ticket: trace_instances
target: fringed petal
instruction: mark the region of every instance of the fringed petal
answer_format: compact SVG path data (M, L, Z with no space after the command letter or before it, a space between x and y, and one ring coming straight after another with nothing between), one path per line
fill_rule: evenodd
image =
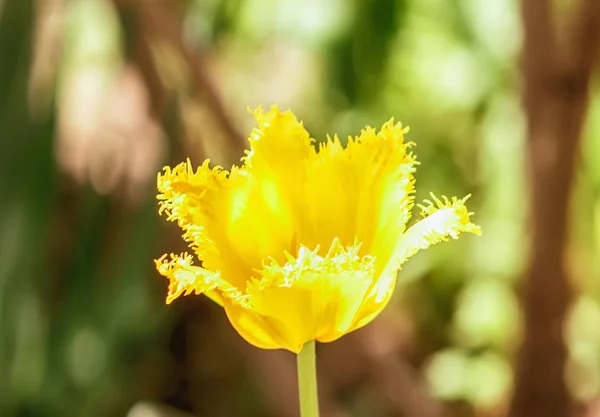
M239 305L247 305L247 297L243 295L241 291L221 278L219 272L212 272L200 267L193 265L193 259L191 254L183 253L180 255L171 254L169 258L166 254L154 261L158 272L169 280L168 293L165 303L169 304L181 295L188 295L193 292L197 295L203 293L221 304L225 298Z
M336 239L325 256L319 255L319 247L312 251L303 246L295 257L287 254L288 261L282 265L271 259L266 262L261 272L261 279L251 281L246 290L253 308L263 316L277 319L286 324L288 332L287 347L296 352L309 340L332 341L346 333L351 326L367 290L372 282L375 270L374 258L367 256L359 256L360 246L344 247Z
M290 172L290 164L300 167L312 149L313 140L302 124L290 110L281 113L277 106L272 106L270 110L266 112L260 107L251 112L256 119L257 127L253 129L249 138L250 148L244 160L245 166L250 170L267 170L284 175L288 178L282 178L283 181L288 180L295 181L299 178L291 178L294 176L303 174L299 172Z
M252 185L247 171L235 167L229 172L219 167L210 168L208 160L194 172L189 160L172 169L165 167L163 173L158 176L158 183L160 206L159 213L165 213L169 221L176 221L184 232L183 237L188 242L203 263L203 267L212 271L219 271L223 279L228 280L232 285L242 287L252 271L252 267L260 264L260 259L256 261L254 247L246 248L242 245L247 242L236 237L244 234L244 226L248 221L247 210L248 200L252 195Z
M465 204L470 195L462 199L454 197L450 200L444 196L440 199L431 193L433 201L425 200L426 205L420 205L422 219L407 230L402 236L394 254L393 266L396 270L411 257L419 251L439 242L446 241L450 238L457 239L460 233L471 233L481 235L481 228L470 221L470 215Z
M265 112L260 107L253 112L257 125L249 137L250 149L243 161L242 169L248 172L249 186L243 199L246 205L235 228L239 227L238 235L252 236L251 241L239 243L249 247L245 251L249 256L252 251L253 259L250 263L252 268L259 268L265 258L269 255L281 260L285 250L293 252L298 250L299 241L298 236L301 230L306 229L307 215L304 209L303 189L306 181L305 162L312 149L313 142L303 125L290 110L282 112L274 105L269 111Z
M209 235L207 231L206 206L214 202L205 198L206 191L221 187L227 180L228 172L219 167L210 168L208 159L195 172L189 159L173 168L166 167L158 175L157 180L159 207L159 213L167 215L167 220L177 222L180 228L184 231L183 238L209 269L218 269L220 263L218 258L219 254L215 242Z
M375 253L382 268L387 262L410 217L413 205L415 158L409 151L413 143L404 141L404 134L409 130L391 119L378 131L370 127L365 128L358 137L349 139L344 149L337 136L320 145L319 150L312 153L307 164L308 179L306 186L307 205L311 216L314 241L301 240L305 244L316 244L338 238L346 245L362 242L362 254Z

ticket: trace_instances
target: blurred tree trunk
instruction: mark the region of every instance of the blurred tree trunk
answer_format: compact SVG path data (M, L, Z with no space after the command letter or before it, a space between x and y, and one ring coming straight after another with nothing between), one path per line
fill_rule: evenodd
M524 98L528 127L528 166L530 170L530 207L532 243L531 258L524 285L523 300L525 336L518 358L514 398L510 412L510 417L567 417L573 410L563 374L567 353L562 332L562 328L570 297L569 283L564 258L568 235L568 211L576 158L588 104L588 93L591 76L596 65L600 43L600 0L579 0L559 36L553 21L553 3L549 0L522 0L522 13L524 28Z

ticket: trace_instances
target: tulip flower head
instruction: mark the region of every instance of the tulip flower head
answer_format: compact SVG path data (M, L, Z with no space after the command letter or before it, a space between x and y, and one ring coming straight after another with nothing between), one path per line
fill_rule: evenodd
M281 112L275 106L266 112L259 108L254 113L258 125L249 136L250 148L239 164L229 171L205 162L195 170L189 160L173 168L166 167L158 177L160 212L179 225L193 253L164 255L155 261L158 271L169 280L167 304L182 295L203 294L223 307L232 325L248 342L261 348L283 348L297 353L309 341L330 342L369 323L382 311L392 295L399 269L415 253L439 242L458 237L463 232L480 234L480 228L471 222L464 198L433 198L421 206L421 219L408 228L414 203L416 159L410 150L415 144L403 140L408 129L391 119L378 130L367 126L357 137L349 138L346 147L335 137L317 145L291 111Z

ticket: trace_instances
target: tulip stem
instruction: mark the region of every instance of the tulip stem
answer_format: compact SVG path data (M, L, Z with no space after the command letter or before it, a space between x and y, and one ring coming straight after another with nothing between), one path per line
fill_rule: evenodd
M310 341L305 344L297 356L298 385L299 389L300 413L301 417L319 417L316 366L315 341Z

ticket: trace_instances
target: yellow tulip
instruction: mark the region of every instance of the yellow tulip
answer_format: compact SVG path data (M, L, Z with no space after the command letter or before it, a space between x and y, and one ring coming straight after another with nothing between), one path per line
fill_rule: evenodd
M193 265L193 255L187 254L164 256L155 261L158 271L169 280L167 304L183 294L204 294L223 307L234 328L251 344L265 349L282 348L298 353L308 341L330 342L369 323L383 310L393 291L398 271L406 260L420 250L451 237L456 239L461 232L480 233L480 227L471 223L464 199L434 198L421 207L422 219L407 229L414 202L415 157L409 150L414 144L403 140L408 129L390 119L379 131L368 127L343 147L337 137L317 145L291 111L283 112L274 107L267 113L258 108L254 113L258 125L249 136L250 149L239 165L227 171L220 167L211 168L208 160L195 171L189 160L173 168L166 167L158 177L160 212L167 215L168 220L177 222L195 255L201 262L200 266Z

